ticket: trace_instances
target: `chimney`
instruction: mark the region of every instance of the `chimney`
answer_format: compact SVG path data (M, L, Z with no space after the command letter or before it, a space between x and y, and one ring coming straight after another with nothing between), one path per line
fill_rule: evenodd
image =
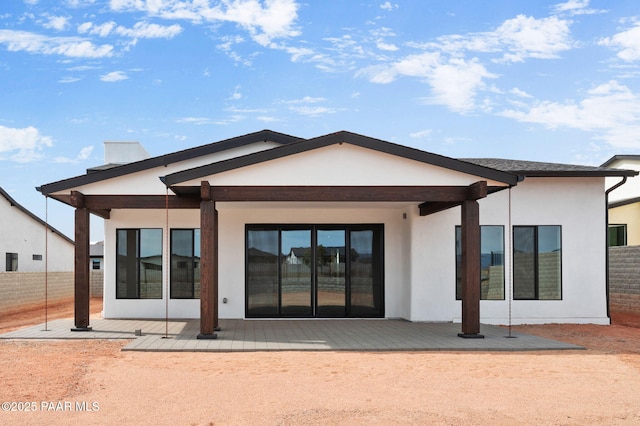
M146 150L138 141L104 141L104 160L106 165L121 165L143 160L150 158L150 154Z

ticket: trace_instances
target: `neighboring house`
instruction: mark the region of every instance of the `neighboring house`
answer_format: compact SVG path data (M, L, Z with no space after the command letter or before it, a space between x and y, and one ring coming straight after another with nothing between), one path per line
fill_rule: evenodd
M0 262L5 262L0 272L44 272L46 267L51 272L74 271L74 241L49 225L48 238L45 233L46 223L17 202L5 190L0 187ZM48 245L48 249L44 246Z
M605 177L633 177L633 171L594 167L495 159L455 159L348 132L339 132L305 140L267 130L124 165L90 170L87 174L41 186L40 192L75 208L78 259L88 259L76 264L76 287L81 309L76 311L76 328L89 328L85 272L89 257L89 213L105 218L105 274L104 317L112 318L185 318L201 317L201 338L212 338L219 318L352 317L402 318L412 321L461 321L463 337L478 337L480 321L493 324L566 322L608 324L606 285L606 236ZM175 275L177 265L194 271ZM306 248L309 254L304 262L298 260Z
M91 244L90 249L90 270L102 270L104 262L104 241L100 241L95 243Z
M627 177L626 182L620 187L610 192L608 197L609 217L609 246L640 245L640 177ZM615 155L603 164L602 167L640 171L640 155ZM620 177L606 179L606 185L609 190L622 181Z

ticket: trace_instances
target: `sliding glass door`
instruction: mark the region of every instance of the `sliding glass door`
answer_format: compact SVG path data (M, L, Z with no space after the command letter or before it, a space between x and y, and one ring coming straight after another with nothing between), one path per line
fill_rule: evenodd
M346 317L346 230L342 230L317 230L316 256L315 256L317 295L316 317Z
M382 317L384 313L383 288L383 225L248 225L246 233L246 317L322 317L329 318L352 317Z

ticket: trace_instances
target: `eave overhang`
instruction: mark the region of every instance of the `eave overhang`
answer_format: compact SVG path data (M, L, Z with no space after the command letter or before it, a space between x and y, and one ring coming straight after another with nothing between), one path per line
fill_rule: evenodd
M174 173L161 177L162 182L168 187L172 188L181 183L195 180L220 173L245 167L297 154L332 145L345 143L433 165L486 179L503 183L510 186L516 185L519 180L518 175L470 163L369 137L345 131L335 133L296 142L287 145L234 158Z
M301 140L300 138L268 130L263 130L258 132L248 134L177 152L123 165L103 169L93 168L90 173L43 185L35 189L46 195L50 195L56 192L77 188L81 186L98 182L158 167L162 167L179 162L260 142L273 142L281 144L287 144Z

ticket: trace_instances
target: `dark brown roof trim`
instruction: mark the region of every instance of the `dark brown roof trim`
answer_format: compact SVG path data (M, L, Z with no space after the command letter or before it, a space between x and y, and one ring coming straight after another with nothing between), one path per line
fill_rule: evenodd
M283 144L287 144L300 141L301 138L268 130L256 132L212 143L136 162L109 168L95 168L89 169L87 174L43 185L36 189L46 195L59 191L68 189L117 177L179 162L259 142L273 142Z
M466 162L373 138L345 131L341 131L310 139L303 140L283 146L207 165L170 174L160 179L169 187L187 181L276 159L336 144L346 143L409 159L501 182L510 185L516 185L518 181L518 175Z
M5 190L0 187L0 194L9 202L11 206L15 207L30 217L34 220L46 227L52 232L58 235L73 245L75 245L74 240L73 240L44 221L20 204L9 195Z
M630 160L640 160L640 155L614 155L614 156L601 165L601 167L608 167L612 164L617 161Z
M629 199L613 202L609 202L608 207L609 208L615 208L624 206L640 202L640 197L637 197Z

